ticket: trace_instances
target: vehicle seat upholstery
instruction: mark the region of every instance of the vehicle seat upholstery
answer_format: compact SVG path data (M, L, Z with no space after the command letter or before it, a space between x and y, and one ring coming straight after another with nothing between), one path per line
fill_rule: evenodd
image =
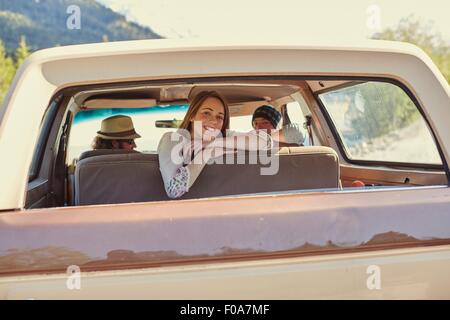
M205 192L209 197L238 194L246 194L266 192L270 192L311 189L326 189L339 188L339 165L337 153L333 149L326 147L286 147L281 149L278 156L279 162L279 167L276 175L261 175L261 168L269 166L258 164L210 165L205 168L189 191L182 197L183 199L204 197ZM247 158L250 153L246 153Z
M234 156L235 164L216 164L206 165L191 189L180 199L187 199L252 193L324 188L339 188L339 164L337 154L333 149L326 147L291 147L282 149L278 152L279 170L275 175L260 175L260 169L269 165L257 164L237 164ZM158 158L157 154L150 154L131 153L125 154L104 155L86 158L78 162L75 173L75 205L122 203L162 200L169 200L166 194L159 169ZM246 159L251 156L249 152L245 152Z
M159 169L157 154L132 153L125 154L115 154L103 155L85 158L78 162L75 172L75 205L141 202L148 201L169 199L167 198Z
M114 149L97 149L95 150L88 150L81 153L79 157L73 159L72 163L68 166L67 171L68 180L67 183L67 201L68 205L75 205L75 196L74 181L75 169L77 165L78 161L91 157L102 155L113 154L120 154L137 153L139 152L134 150Z

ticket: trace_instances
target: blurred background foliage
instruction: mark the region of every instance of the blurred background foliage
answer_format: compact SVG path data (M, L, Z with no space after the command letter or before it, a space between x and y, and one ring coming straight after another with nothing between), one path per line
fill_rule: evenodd
M393 28L386 28L381 32L376 34L371 38L375 39L397 41L412 43L418 46L428 54L437 66L449 83L450 83L450 44L445 42L442 37L441 34L432 32L432 25L412 16L410 16L401 20L397 27Z
M3 42L0 38L0 104L1 104L5 96L17 70L26 58L30 53L30 50L23 35L13 55L7 55L5 47Z
M385 136L404 128L421 119L419 111L407 94L402 89L395 85L389 83L373 82L368 82L363 84L351 87L345 92L346 96L350 98L349 113L350 127L355 135L353 138L357 141L366 142L370 142L377 138ZM362 108L357 108L354 104L358 102L357 96L361 97L362 103ZM354 111L352 116L351 111Z

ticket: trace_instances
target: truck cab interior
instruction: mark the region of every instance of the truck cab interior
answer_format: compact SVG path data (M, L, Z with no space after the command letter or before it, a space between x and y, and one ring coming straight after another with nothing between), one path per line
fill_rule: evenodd
M449 184L439 148L416 99L400 84L388 79L378 79L322 77L259 77L181 79L169 81L146 81L127 83L81 85L62 89L53 98L42 121L41 130L30 169L26 205L28 209L68 206L93 205L156 201L172 201L216 197L253 196L259 194L279 194L297 192L364 192L395 188L423 187ZM218 91L229 104L232 130L243 131L251 130L251 117L255 109L264 104L270 104L283 113L283 120L298 123L305 136L303 146L281 145L272 152L279 166L275 175L262 175L260 170L271 165L249 152L235 153L233 164L217 164L207 165L189 192L179 199L173 200L166 195L160 173L156 146L163 133L176 130L195 94L207 90ZM101 120L113 114L125 114L131 116L142 138L135 152L111 150L91 150L90 142L99 128ZM422 146L423 150L414 150L411 139ZM257 158L256 164L245 160Z

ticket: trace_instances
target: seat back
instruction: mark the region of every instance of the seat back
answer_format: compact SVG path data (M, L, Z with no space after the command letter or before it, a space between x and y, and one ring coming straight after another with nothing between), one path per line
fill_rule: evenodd
M261 169L269 167L271 165L253 164L215 164L206 166L188 193L183 196L184 199L239 194L246 194L266 192L277 192L294 190L339 188L339 163L337 154L333 149L326 147L290 147L288 148L283 148L278 156L278 169L276 174L272 174L265 175L261 174ZM246 159L250 159L252 153L245 153Z
M206 165L191 189L180 199L187 199L266 192L279 192L293 190L328 188L339 188L339 164L337 154L333 149L325 147L293 147L282 149L273 161L278 161L278 171L272 175L261 175L261 169L270 167L274 164L261 164L261 160L251 165L247 159L258 159L258 155L247 152L240 154L231 155L235 164L216 164ZM128 153L130 154L105 155L90 157L79 161L75 173L75 205L122 203L162 200L168 200L158 165L158 155L152 154ZM239 164L238 159L243 160L243 164Z
M126 153L126 154L103 155L86 158L78 162L75 172L75 205L103 204L107 204L150 201L155 200L164 200L169 199L166 194L159 169L157 154Z

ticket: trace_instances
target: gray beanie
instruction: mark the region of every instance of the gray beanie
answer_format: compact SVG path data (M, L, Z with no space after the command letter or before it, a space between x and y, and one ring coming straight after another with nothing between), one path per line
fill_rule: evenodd
M271 122L274 128L277 128L278 124L280 121L282 116L280 112L273 107L269 105L265 105L258 107L253 114L252 121L253 124L254 119L260 117L265 119Z

